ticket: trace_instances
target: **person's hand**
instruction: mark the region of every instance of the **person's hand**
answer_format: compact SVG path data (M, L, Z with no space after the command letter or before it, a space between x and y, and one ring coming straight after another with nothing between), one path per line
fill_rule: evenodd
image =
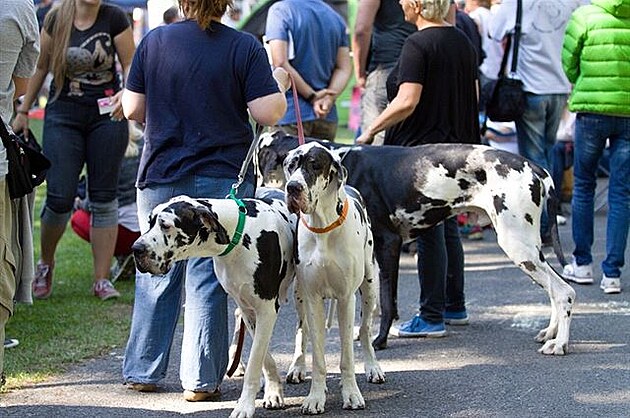
M17 133L24 132L24 138L28 140L29 125L29 121L28 114L22 111L18 111L11 125L13 132Z
M374 139L374 135L370 133L370 129L369 129L364 132L357 138L355 142L360 145L371 145Z
M355 77L355 85L362 90L365 88L366 82L366 77L365 75L361 75L363 76Z
M334 96L330 95L325 95L321 98L313 100L313 106L314 112L318 119L325 119L328 115L332 109L334 105Z
M280 67L276 67L272 74L277 83L281 93L285 93L291 86L291 81L288 72L284 68Z
M119 122L125 119L123 112L121 99L122 97L122 90L113 95L110 99L110 104L114 105L114 109L110 113L110 117L112 121Z

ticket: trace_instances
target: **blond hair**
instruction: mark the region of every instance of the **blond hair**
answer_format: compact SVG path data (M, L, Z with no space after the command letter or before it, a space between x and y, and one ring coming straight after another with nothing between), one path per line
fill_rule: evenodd
M450 0L419 0L420 6L420 15L425 19L431 21L436 21L444 19L448 13L450 5ZM411 2L416 8L417 6L418 0L411 0Z
M49 31L52 39L51 48L50 70L53 75L54 86L56 91L54 96L51 101L56 100L59 96L63 87L67 70L67 51L74 22L76 10L75 0L62 0L55 3L52 9L46 16L44 22L44 28Z
M194 19L202 29L207 29L214 18L221 18L225 13L228 7L233 7L233 0L178 0L179 6L186 18Z

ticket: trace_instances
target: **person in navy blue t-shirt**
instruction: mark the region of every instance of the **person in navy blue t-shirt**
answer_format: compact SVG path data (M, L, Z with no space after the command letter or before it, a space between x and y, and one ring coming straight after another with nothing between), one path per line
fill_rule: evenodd
M137 199L141 233L149 230L148 217L153 207L183 193L192 197L224 198L235 181L253 138L248 113L261 125L274 125L286 111L285 92L289 76L281 68L272 74L263 46L251 35L239 32L219 23L230 0L212 0L201 2L178 0L186 20L153 29L140 43L134 58L123 97L123 109L127 118L145 123L145 143L137 179ZM219 387L226 370L228 360L227 295L215 277L212 258L195 258L176 264L166 276L137 274L132 324L123 364L124 379L132 390L155 391L157 382L165 376L171 346L181 304L182 286L186 291L186 298L180 374L185 399L189 401L217 400L220 396ZM254 189L253 170L249 170L238 196L252 196Z

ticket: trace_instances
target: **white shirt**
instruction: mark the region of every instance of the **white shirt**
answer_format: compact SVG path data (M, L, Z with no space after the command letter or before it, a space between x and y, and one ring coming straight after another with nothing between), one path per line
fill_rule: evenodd
M561 54L565 30L573 10L586 2L578 0L522 0L522 13L521 36L519 48L518 62L516 74L523 82L526 91L536 94L566 94L570 92L571 86L564 73L561 62ZM514 32L517 0L504 0L498 8L496 14L491 21L490 36L498 41L502 40L506 35ZM511 67L511 55L507 65L507 72Z
M497 79L503 54L503 49L501 43L491 38L489 32L490 27L493 14L489 9L482 7L478 7L478 8L470 12L469 15L478 25L482 43L482 48L486 55L480 67L480 70L483 75L491 79Z

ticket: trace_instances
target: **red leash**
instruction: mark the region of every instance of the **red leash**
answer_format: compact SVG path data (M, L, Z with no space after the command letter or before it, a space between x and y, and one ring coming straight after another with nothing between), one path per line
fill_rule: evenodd
M305 143L303 127L297 89L293 76L288 72L290 78L293 97L294 107L296 115L298 138L299 145L303 145Z

